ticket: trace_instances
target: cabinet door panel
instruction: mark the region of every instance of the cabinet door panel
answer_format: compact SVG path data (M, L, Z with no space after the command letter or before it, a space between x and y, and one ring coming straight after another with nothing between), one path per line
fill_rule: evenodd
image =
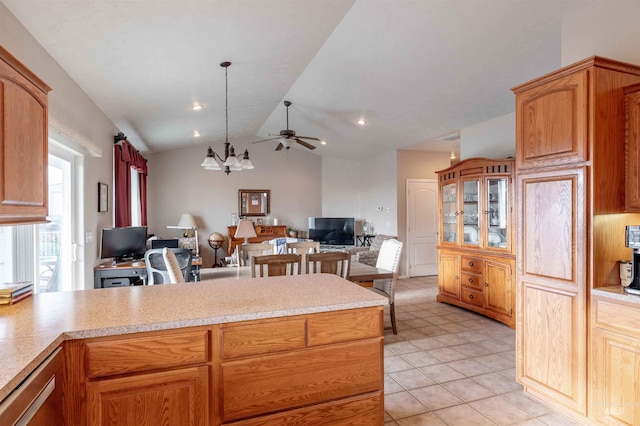
M179 370L95 381L88 384L87 395L87 403L88 417L92 426L120 425L156 426L165 425L205 426L209 424L208 367L194 367Z
M438 282L440 294L457 299L460 297L460 281L459 274L460 268L459 255L439 252L439 267Z
M491 310L497 313L511 316L511 310L513 302L512 283L512 268L510 264L506 263L485 260L484 287L484 296L486 309Z
M516 149L517 169L564 164L587 160L587 122L588 72L582 71L532 88L518 95L516 101L516 128L518 143Z
M640 86L636 92L628 93L625 97L626 128L625 131L625 207L627 211L640 211Z
M0 68L0 100L3 113L0 125L0 148L2 152L2 158L0 162L0 172L2 185L0 189L0 215L25 219L29 217L43 219L47 216L46 195L47 148L46 141L46 133L47 113L46 96L26 89L28 85L22 81L20 85L15 81L1 78L4 68ZM25 165L29 165L26 173Z
M597 361L594 362L596 379L593 400L593 407L598 421L608 424L635 425L640 424L640 390L637 385L637 381L640 376L640 340L613 333L597 328L594 334Z
M522 201L520 207L520 224L523 235L517 256L521 259L523 274L531 275L572 286L584 286L585 240L580 236L584 235L586 210L585 201L584 169L544 173L531 176L519 176L519 197Z

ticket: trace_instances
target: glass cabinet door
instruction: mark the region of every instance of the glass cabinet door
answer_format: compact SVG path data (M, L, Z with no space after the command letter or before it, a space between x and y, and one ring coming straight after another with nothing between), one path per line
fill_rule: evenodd
M463 181L463 244L476 246L480 244L480 225L481 219L480 215L481 211L479 208L480 192L480 181L476 179L472 180Z
M488 178L486 187L487 189L486 197L487 203L485 227L487 234L486 247L508 248L508 227L507 182L507 177L501 178Z
M442 223L442 242L457 242L457 225L458 221L457 200L457 183L452 183L442 186L442 215L441 219Z

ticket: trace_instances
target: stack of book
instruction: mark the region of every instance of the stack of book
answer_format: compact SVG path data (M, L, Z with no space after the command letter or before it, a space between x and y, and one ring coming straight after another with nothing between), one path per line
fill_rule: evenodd
M10 305L32 295L33 293L33 283L30 281L23 282L19 282L9 283L0 284L0 305Z

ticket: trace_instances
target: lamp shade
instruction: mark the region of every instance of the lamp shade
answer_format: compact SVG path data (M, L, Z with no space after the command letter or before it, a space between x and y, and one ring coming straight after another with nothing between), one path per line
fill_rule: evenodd
M182 214L179 221L177 226L178 228L189 229L197 229L197 226L194 218L193 215L189 214Z
M234 237L239 238L246 238L244 239L252 238L257 236L252 221L248 219L241 219L237 227Z

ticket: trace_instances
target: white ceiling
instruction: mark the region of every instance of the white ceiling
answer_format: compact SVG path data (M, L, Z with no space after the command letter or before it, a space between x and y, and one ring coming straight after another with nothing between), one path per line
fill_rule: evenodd
M284 100L290 100L289 125L300 135L314 136L328 141L313 152L320 155L358 159L395 148L456 150L459 142L436 141L442 136L515 110L510 87L560 67L560 27L563 16L587 4L587 0L174 0L0 0L22 23L141 152L155 152L206 143L220 153L225 137L224 70L218 64L229 60L229 138L238 151L286 127ZM200 112L189 110L194 101L206 105ZM368 123L363 128L355 123L362 116ZM196 129L203 135L199 139L191 136Z

